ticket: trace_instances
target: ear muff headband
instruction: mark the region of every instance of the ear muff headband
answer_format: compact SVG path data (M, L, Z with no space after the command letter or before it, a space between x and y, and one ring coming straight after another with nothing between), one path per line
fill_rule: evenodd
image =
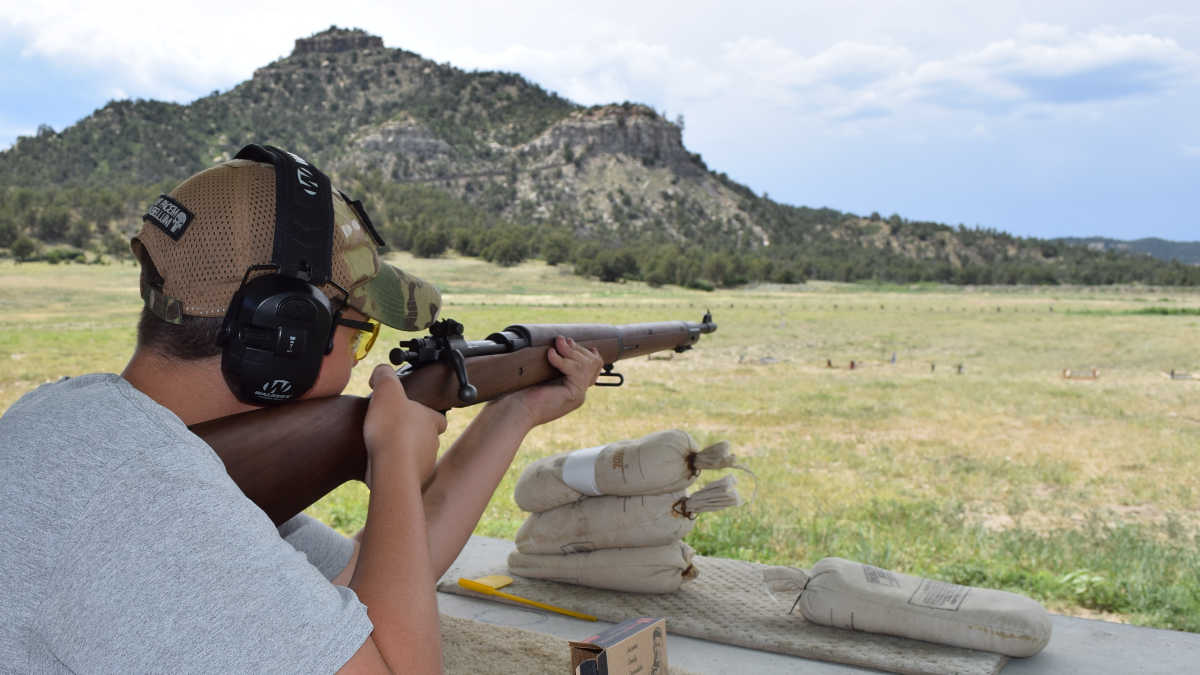
M321 363L332 342L334 309L320 287L331 280L333 223L332 189L328 177L302 158L272 146L247 145L234 157L274 164L276 188L276 217L271 264L251 266L227 310L219 341L222 346L222 373L232 392L242 401L254 405L273 405L293 400L312 388L320 372ZM273 269L273 273L250 279L251 273Z
M276 186L276 223L273 242L272 263L279 266L280 273L304 279L320 287L332 278L333 207L331 182L325 174L298 156L271 146L253 144L244 147L234 159L247 159L273 164L275 168Z

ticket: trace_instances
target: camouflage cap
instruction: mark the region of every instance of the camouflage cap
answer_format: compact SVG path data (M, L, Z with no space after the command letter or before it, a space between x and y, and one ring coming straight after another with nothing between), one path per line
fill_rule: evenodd
M143 273L142 294L147 307L162 320L179 324L183 316L222 317L250 266L271 263L275 225L275 170L273 165L235 158L196 174L156 201L144 217L141 231L130 241L134 254L142 261L151 261L160 278L151 280ZM349 293L346 303L374 320L401 330L416 331L426 329L437 317L441 303L440 293L430 284L381 260L375 240L353 209L335 189L333 199L332 281ZM331 283L321 290L336 303L343 295Z

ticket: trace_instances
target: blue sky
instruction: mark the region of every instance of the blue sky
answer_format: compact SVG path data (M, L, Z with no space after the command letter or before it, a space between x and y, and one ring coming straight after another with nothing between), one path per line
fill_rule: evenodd
M45 123L61 131L113 98L139 97L186 102L252 77L254 69L291 52L294 40L334 25L360 27L383 37L385 44L468 69L512 70L579 103L641 101L685 122L684 143L714 168L781 202L1000 229L1023 235L1200 238L1200 123L1200 3L1176 1L1116 2L1070 0L978 3L944 0L764 2L608 2L575 9L550 1L403 3L293 1L285 14L243 2L0 2L0 149Z

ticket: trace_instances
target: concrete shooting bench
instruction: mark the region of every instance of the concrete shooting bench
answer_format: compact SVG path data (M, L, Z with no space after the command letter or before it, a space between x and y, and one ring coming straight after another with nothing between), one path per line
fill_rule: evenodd
M997 660L983 666L1004 675L1059 675L1075 673L1150 674L1200 673L1200 634L1144 628L1108 622L1053 615L1053 634L1047 647L1033 658ZM438 603L441 614L483 623L521 629L563 639L564 656L568 651L566 641L583 639L612 623L593 622L450 591L460 577L474 578L482 570L503 571L508 553L515 547L512 541L474 536L439 583ZM800 673L839 674L882 672L878 669L761 650L676 634L671 630L672 618L667 615L669 664L673 667L704 674L726 673L768 675ZM872 635L842 631L855 639L859 637L869 645ZM936 672L927 665L916 665L906 672ZM572 606L574 610L598 614L586 606ZM928 643L906 641L919 650ZM704 583L704 573L699 578L689 583ZM520 596L522 590L505 588Z

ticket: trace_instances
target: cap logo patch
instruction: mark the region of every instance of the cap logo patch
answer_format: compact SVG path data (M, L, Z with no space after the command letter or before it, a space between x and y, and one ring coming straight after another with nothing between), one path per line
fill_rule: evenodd
M303 166L297 166L297 179L305 193L313 197L317 196L318 192L318 185L311 171L307 168Z
M312 197L316 197L318 193L318 185L308 162L299 156L291 152L286 152L297 164L297 180L304 192Z
M178 241L192 221L194 217L193 213L167 195L163 194L150 206L148 211L142 218L151 222L174 240Z

